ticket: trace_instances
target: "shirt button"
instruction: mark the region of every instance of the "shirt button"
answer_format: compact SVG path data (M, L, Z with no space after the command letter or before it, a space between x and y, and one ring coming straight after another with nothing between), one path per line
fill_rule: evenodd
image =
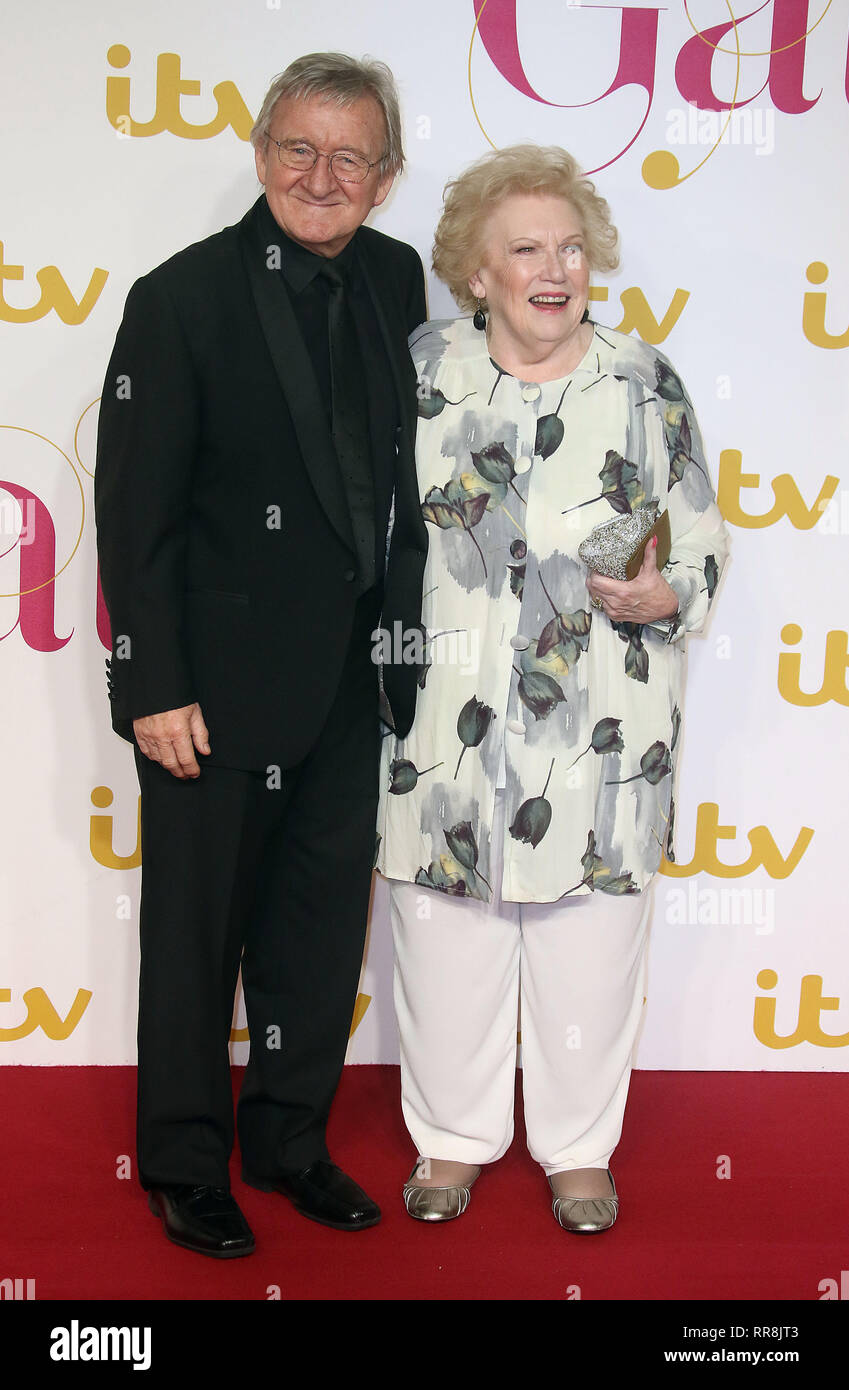
M356 578L356 573L353 569L349 569L344 572L343 578L347 582L353 582Z
M515 472L518 474L522 474L528 471L532 465L532 459L525 455L519 457L515 463Z
M538 400L541 394L541 389L539 385L533 384L525 386L522 390L522 399L526 402L532 402Z
M521 634L517 634L510 639L510 645L514 650L521 651L527 649L530 643L529 638Z
M525 731L524 722L512 719L507 721L506 726L511 733L524 735Z

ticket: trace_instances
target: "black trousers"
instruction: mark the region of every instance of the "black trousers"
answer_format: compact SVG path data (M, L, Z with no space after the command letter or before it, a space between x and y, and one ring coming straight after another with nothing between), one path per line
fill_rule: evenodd
M300 765L282 770L280 787L265 774L207 765L196 780L179 780L135 750L141 793L142 886L140 916L141 955L138 1033L138 1172L143 1187L180 1182L229 1187L228 1162L235 1138L228 1042L240 963L251 1046L237 1111L242 1164L259 1177L291 1172L328 1155L324 1131L344 1061L363 955L375 844L379 742L377 713L378 681L369 638L379 613L379 597L373 590L360 599L343 674L331 711L315 745Z

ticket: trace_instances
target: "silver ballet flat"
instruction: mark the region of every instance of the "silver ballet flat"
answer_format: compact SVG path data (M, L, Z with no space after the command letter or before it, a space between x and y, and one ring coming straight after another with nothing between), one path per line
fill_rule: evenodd
M468 1206L470 1199L470 1188L480 1173L479 1167L475 1176L467 1186L455 1185L434 1188L417 1185L413 1180L422 1159L418 1159L403 1189L403 1195L406 1209L409 1215L418 1220L437 1222L452 1220L463 1214Z
M607 1172L613 1192L612 1198L589 1198L555 1197L552 1203L552 1211L561 1228L576 1233L592 1233L604 1231L613 1225L618 1215L619 1201L612 1174L608 1168Z

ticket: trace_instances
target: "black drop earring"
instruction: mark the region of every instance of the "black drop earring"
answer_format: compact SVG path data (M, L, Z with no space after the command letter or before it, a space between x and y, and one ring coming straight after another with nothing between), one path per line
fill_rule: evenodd
M581 323L586 323L589 319L589 311L587 306L582 316Z
M473 324L476 329L480 331L484 331L486 327L486 318L482 308L482 301L477 298L477 308L473 317Z

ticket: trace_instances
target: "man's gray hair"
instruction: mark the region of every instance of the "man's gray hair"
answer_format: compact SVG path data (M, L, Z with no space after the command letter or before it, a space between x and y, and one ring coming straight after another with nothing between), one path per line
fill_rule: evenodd
M387 64L368 57L358 60L339 52L322 52L305 55L295 60L272 81L250 135L251 142L255 147L269 136L273 111L278 101L287 97L302 99L318 97L333 101L340 107L349 107L363 97L370 96L377 102L383 112L386 128L386 148L380 161L381 173L400 174L404 163L399 97L393 75Z

